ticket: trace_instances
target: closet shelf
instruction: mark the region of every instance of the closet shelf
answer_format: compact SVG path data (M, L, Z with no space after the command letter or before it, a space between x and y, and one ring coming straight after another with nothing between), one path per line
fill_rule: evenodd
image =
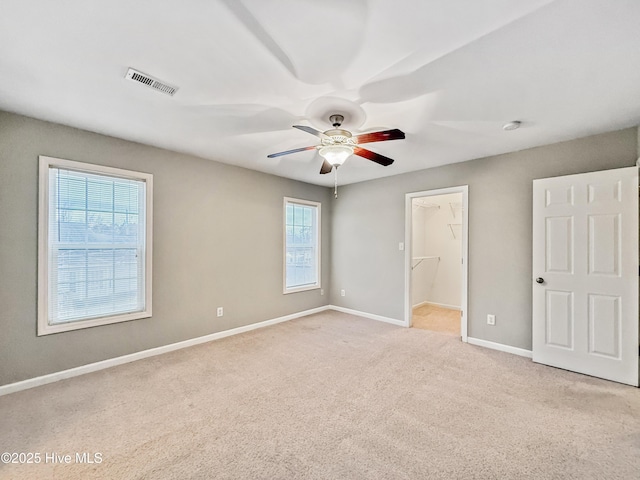
M441 205L437 204L429 203L424 203L416 201L415 203L414 201L414 206L418 207L427 208L435 208L439 209Z
M461 223L449 223L448 225L451 231L452 235L455 240L456 236L453 226L461 226Z
M460 202L449 202L450 209L453 217L455 220L456 216L456 210L461 210L462 212L462 203Z
M422 256L420 257L412 257L413 262L414 261L416 260L418 261L414 266L413 264L411 268L412 270L414 269L421 263L425 260L430 259L437 259L439 262L440 258L439 256Z

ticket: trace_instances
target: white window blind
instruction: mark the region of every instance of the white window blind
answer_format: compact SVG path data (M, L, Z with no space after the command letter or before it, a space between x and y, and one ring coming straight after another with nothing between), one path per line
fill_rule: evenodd
M130 178L107 173L62 167L51 162L47 167L48 185L46 199L47 212L46 253L46 327L75 324L94 319L88 326L149 316L150 300L147 282L147 263L150 259L147 254L147 198L148 178ZM91 166L93 171L101 168Z
M286 198L285 200L285 293L320 287L320 230L319 226L320 210L320 203Z

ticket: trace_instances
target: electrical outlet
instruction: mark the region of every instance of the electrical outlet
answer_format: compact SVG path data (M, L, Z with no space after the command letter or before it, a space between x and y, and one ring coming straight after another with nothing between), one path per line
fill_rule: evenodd
M346 293L344 289L342 289L340 293L342 297L346 296Z
M321 289L320 292L321 296L324 295L324 289Z
M217 310L217 317L222 317L223 315L223 307L218 307Z
M490 325L495 325L496 318L495 315L491 314L488 314L487 317L487 324Z

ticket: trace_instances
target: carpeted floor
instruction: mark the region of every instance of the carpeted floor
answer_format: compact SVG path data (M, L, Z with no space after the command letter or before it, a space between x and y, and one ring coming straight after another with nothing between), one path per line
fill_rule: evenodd
M460 336L460 310L449 309L429 304L425 304L413 309L412 316L412 327L417 328Z
M40 452L43 461L36 465L0 465L0 478L122 479L522 479L637 479L640 471L640 390L536 364L528 359L464 344L453 336L400 327L330 311L229 338L21 392L0 398L0 452ZM100 464L44 463L44 453L75 456L75 452L101 453Z

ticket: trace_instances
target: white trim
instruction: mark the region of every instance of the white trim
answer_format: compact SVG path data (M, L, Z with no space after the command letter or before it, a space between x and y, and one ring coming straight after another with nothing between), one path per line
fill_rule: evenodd
M392 318L369 313L360 311L338 306L330 305L329 308L333 310L370 319L371 319L388 323L395 325L404 327L405 323L401 320L394 319Z
M459 306L452 305L440 303L426 301L419 303L420 304L413 305L413 309L417 308L424 305L431 305L447 309L459 311L461 310L461 307Z
M95 164L75 161L62 159L40 155L39 157L41 167L43 162L48 166L53 166L80 172L91 173L101 175L110 175L133 180L138 180L142 179L146 181L152 181L153 178L152 174L123 169Z
M39 155L38 245L38 272L37 277L38 283L37 328L36 335L40 336L151 317L152 313L152 289L153 201L153 178L152 174L62 159ZM145 306L143 311L111 315L106 317L92 318L65 323L49 324L48 318L49 294L49 181L51 168L59 168L92 174L107 175L115 177L140 181L144 182L145 200L145 231L144 286Z
M39 192L38 215L38 248L37 271L37 326L36 335L39 335L42 328L46 328L48 315L48 241L49 221L48 208L49 186L49 165L47 157L39 156Z
M468 224L469 212L468 185L462 185L453 187L410 193L405 194L405 289L404 316L403 326L410 328L412 317L411 282L412 242L412 200L415 198L460 193L462 194L462 210L461 215L462 235L461 242L462 270L462 286L460 308L462 312L461 319L461 338L463 342L467 342L468 322Z
M309 315L322 312L332 308L327 305L264 321L211 334L175 343L141 351L69 369L29 379L5 385L0 386L0 396L74 377L158 355L208 342L257 329Z
M321 254L321 240L322 236L321 227L322 218L321 213L321 203L316 201L300 199L285 196L283 199L283 294L288 294L317 289L321 289L321 265L322 261ZM287 288L286 283L286 271L287 267L286 260L286 251L287 247L286 234L286 208L288 203L296 203L302 205L312 206L316 207L316 233L317 237L316 242L316 255L317 281L313 284Z
M467 337L467 342L470 344L482 347L500 351L524 357L532 359L532 351L520 348L507 345L484 340L471 337Z

